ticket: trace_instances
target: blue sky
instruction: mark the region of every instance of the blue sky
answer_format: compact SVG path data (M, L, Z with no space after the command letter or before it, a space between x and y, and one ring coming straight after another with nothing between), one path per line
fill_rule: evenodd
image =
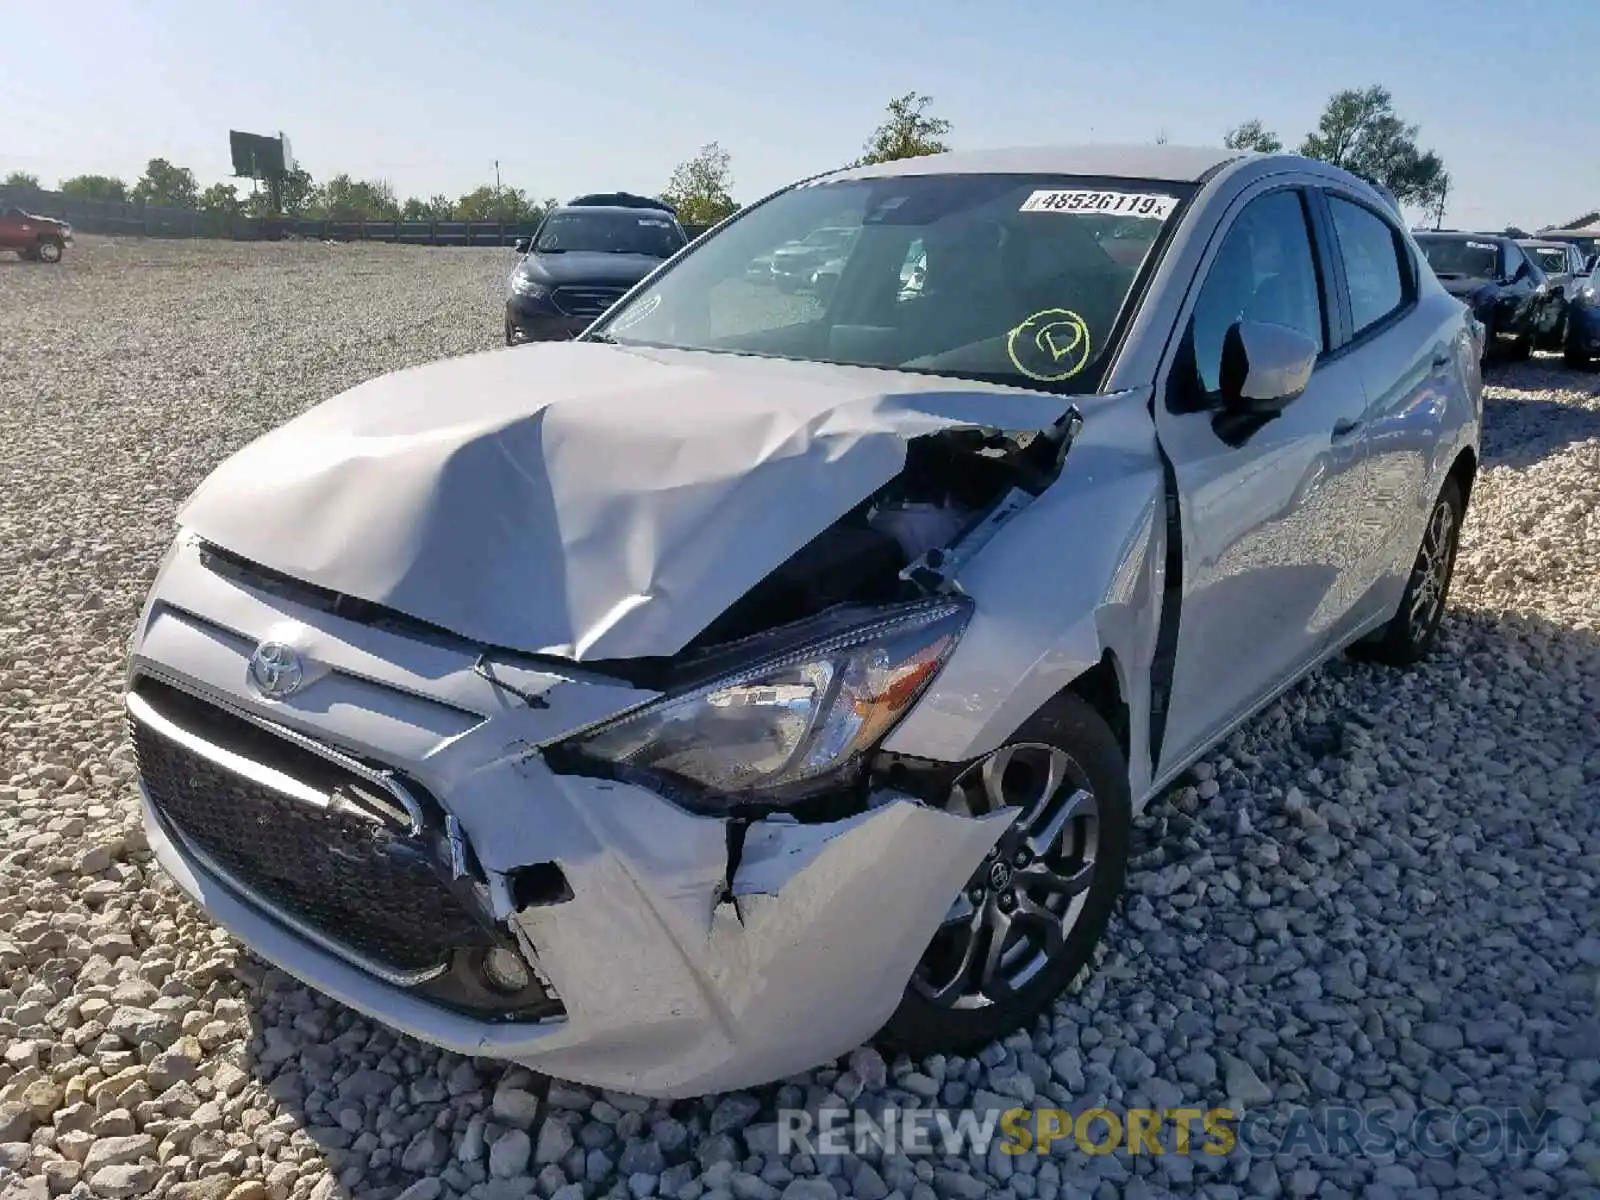
M193 168L204 185L228 175L227 129L287 133L299 162L320 179L341 171L389 180L400 195L459 194L495 177L542 197L616 188L659 192L675 164L713 138L732 154L736 196L744 201L856 155L890 96L913 89L932 95L957 148L1048 142L1123 141L1216 144L1227 126L1255 115L1294 146L1336 89L1382 82L1455 178L1448 223L1472 227L1539 226L1600 206L1600 2L1543 0L1536 7L1502 0L1030 0L810 0L804 5L725 0L538 3L300 0L256 4L81 0L70 6L7 0L0 54L0 174L19 168L53 181L82 171L134 176L156 154Z

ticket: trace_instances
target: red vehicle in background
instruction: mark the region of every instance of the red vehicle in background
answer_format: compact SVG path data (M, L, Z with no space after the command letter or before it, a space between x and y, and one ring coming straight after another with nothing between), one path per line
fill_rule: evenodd
M12 250L25 260L54 264L60 262L66 246L72 243L72 229L67 222L26 212L18 207L12 206L0 211L0 250Z

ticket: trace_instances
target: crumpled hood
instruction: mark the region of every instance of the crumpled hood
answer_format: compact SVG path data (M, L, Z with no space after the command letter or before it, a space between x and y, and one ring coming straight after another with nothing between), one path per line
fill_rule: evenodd
M1447 293L1456 298L1465 300L1474 297L1477 293L1494 288L1493 282L1482 277L1464 276L1439 280Z
M908 439L952 425L989 425L1011 430L1046 428L1065 411L1066 399L1030 391L876 370L707 353L641 350L590 343L556 343L471 355L383 376L329 400L245 447L208 477L179 514L180 524L214 545L300 580L368 600L491 646L590 661L673 654L800 547L900 472Z

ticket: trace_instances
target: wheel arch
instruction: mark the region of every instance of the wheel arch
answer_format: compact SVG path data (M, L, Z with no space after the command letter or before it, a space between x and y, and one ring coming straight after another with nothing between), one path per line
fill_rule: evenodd
M1104 720L1117 740L1125 763L1130 762L1130 710L1126 697L1121 664L1114 651L1107 648L1095 665L1073 679L1047 705L1062 695L1073 695L1085 702Z
M1463 448L1457 455L1447 473L1447 479L1454 479L1461 488L1463 504L1470 500L1471 491L1478 471L1479 460L1476 449L1470 445Z

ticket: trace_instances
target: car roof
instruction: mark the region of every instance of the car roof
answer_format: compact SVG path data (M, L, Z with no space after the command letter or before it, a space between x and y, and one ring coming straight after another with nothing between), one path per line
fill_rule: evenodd
M1269 157L1221 148L1168 145L1118 145L1098 144L1041 146L951 152L841 169L822 177L828 179L874 178L932 174L1053 174L1157 179L1174 182L1198 182L1221 165L1247 157Z
M558 214L573 213L596 213L635 216L648 216L658 219L676 221L676 215L668 209L640 206L610 205L559 205L550 211Z
M1413 238L1420 239L1493 242L1500 246L1514 241L1502 234L1447 230L1422 230L1413 232Z

